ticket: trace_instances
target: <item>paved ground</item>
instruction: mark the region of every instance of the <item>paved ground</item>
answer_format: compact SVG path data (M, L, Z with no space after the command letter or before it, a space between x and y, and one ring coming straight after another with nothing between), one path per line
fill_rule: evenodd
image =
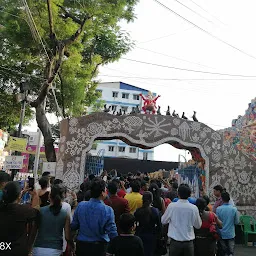
M236 245L235 255L238 256L255 256L256 254L256 247L245 247L238 245L237 247Z
M235 256L256 256L256 247L244 247L241 245L237 245L235 251ZM169 256L169 254L165 255L168 256Z

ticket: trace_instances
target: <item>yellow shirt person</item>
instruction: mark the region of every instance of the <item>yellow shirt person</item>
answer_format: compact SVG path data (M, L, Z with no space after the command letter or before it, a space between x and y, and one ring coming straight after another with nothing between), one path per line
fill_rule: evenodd
M140 189L140 182L136 180L134 181L133 181L131 185L132 191L131 193L125 195L127 196L123 197L127 200L129 205L130 211L131 214L135 214L134 213L138 208L142 207L142 195L139 193Z

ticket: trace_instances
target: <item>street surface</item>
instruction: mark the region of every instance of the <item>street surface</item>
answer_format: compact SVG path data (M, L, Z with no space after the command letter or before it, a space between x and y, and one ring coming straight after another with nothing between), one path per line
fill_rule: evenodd
M256 247L244 247L241 245L236 245L235 254L235 256L256 256ZM168 253L164 256L169 256L169 253Z

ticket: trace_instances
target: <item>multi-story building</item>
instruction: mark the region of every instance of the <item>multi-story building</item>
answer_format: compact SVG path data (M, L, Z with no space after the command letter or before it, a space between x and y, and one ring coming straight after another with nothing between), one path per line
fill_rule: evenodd
M109 82L105 83L100 83L96 89L101 93L101 100L104 101L108 109L110 106L110 114L116 109L115 114L121 110L127 114L131 113L133 109L137 106L141 109L143 103L140 94L147 95L149 91L138 87L121 82ZM154 149L146 150L130 146L119 140L112 140L110 141L99 141L94 144L90 152L93 155L97 155L100 151L103 152L105 157L115 157L130 158L148 160L154 160Z

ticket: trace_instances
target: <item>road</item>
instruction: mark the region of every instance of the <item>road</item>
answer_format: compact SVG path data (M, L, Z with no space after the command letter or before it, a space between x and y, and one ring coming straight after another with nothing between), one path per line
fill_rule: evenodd
M256 254L256 247L244 247L241 245L236 245L235 252L235 256L255 256ZM168 254L164 256L169 256L169 254Z
M237 245L235 251L235 255L238 256L255 256L256 254L256 247L244 247L240 245Z

